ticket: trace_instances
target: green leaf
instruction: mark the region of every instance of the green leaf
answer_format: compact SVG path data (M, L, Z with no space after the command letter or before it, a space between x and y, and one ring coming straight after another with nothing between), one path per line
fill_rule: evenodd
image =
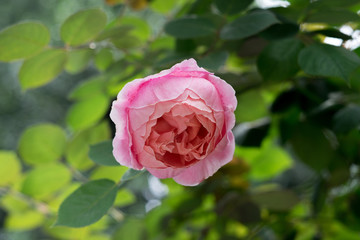
M246 9L253 1L254 0L215 0L215 5L222 13L232 15L240 12Z
M269 80L278 81L285 80L295 75L299 68L297 61L298 55L303 47L303 45L301 41L295 38L290 38L288 39L278 40L270 43L262 52L259 56L257 62L257 66L261 74L264 79Z
M275 15L269 11L265 10L257 10L259 11L254 11L244 16L238 18L232 22L224 26L220 34L221 38L225 40L229 40L242 39L256 34L264 30L274 24L279 22Z
M128 169L127 167L123 166L113 167L115 166L99 166L93 171L90 177L91 180L102 179L107 179L111 180L115 182L118 182L122 177Z
M10 231L24 231L34 229L41 226L45 219L45 215L44 214L34 210L27 210L20 213L15 213L10 215L6 218L5 227Z
M101 71L103 71L105 70L114 62L114 58L111 50L107 48L103 48L96 54L95 59L95 64L97 68Z
M279 211L284 211L291 210L300 200L295 194L294 192L287 190L271 190L273 191L260 192L256 192L252 194L251 198L259 205L270 210Z
M145 172L147 171L145 170L140 170L128 169L128 171L122 176L121 181L123 182L128 181L137 177L141 175Z
M89 62L93 55L93 50L89 49L74 49L76 50L72 50L67 53L67 61L65 66L65 70L71 74L75 74L80 72L84 70L87 66Z
M127 35L120 38L116 38L112 39L112 43L119 49L126 50L133 48L137 48L141 46L141 41L138 37L131 35Z
M165 32L168 34L180 39L196 38L200 37L204 37L210 35L215 34L216 30L216 27L213 22L208 19L204 17L184 17L182 18L176 19L169 22L165 25Z
M126 16L119 19L119 23L124 27L132 27L131 34L142 41L143 42L149 41L148 40L151 34L151 29L147 22L139 17Z
M102 142L92 146L90 148L89 156L91 160L100 165L111 166L119 166L119 164L115 159L112 153L113 149L111 140L107 140L107 141Z
M88 182L83 185L73 193L61 204L58 215L58 218L55 225L60 225L72 227L81 227L89 225L97 221L106 214L109 209L113 204L116 196L117 190L116 184L112 181L105 179L101 179Z
M43 24L35 22L24 22L9 27L0 32L0 61L10 61L30 57L35 54L39 52L49 43L50 39L50 35L48 30Z
M26 163L30 164L35 165L53 162L59 159L63 153L65 149L66 141L66 136L64 131L59 127L55 125L51 124L41 124L39 125L31 126L24 131L20 139L19 144L19 153L22 158Z
M19 160L15 153L11 151L6 151L0 150L0 167L1 165L0 172L0 177L1 175L0 182L0 186L6 186L6 185L14 183L20 176L21 172L21 165Z
M313 75L323 76L330 77L337 77L341 78L346 81L347 81L350 75L354 70L360 66L360 59L355 53L345 49L341 47L337 47L329 45L323 44L314 44L305 48L300 52L298 60L300 67L307 73Z
M340 133L346 133L352 130L353 129L360 127L360 106L356 105L349 105L336 113L333 119L333 128L335 132Z
M88 10L83 10L76 13L67 18L61 27L61 37L64 42L72 46L77 46L88 42L93 39L102 31L106 24L107 19L106 15L102 10L98 9L86 9Z
M348 40L352 39L352 36L345 34L336 29L330 28L326 28L328 29L323 29L310 32L310 34L319 34L330 37L337 38L344 40Z
M111 28L107 28L96 37L95 41L99 42L107 39L113 39L120 38L129 34L134 28L133 26L129 25L122 25L120 26L116 26Z
M69 95L68 98L72 100L84 100L89 99L95 96L100 94L104 94L105 90L105 83L104 79L100 76L99 77L95 77L81 83L75 87Z
M111 132L110 134L110 129L108 123L104 121L92 128L82 131L77 134L70 140L65 154L67 162L73 167L79 170L87 170L94 165L94 162L90 160L88 156L90 145L103 141L110 138Z
M359 15L351 11L344 9L332 9L322 8L318 11L314 11L312 15L311 13L306 20L306 22L315 23L325 23L335 25L342 25L349 22L359 22L360 20L360 19Z
M65 51L58 49L48 49L33 57L26 60L21 67L19 73L19 77L22 88L25 89L33 88L41 86L49 82L59 74L64 68L66 60L66 55Z
M133 193L125 188L123 188L118 191L116 199L114 205L118 207L120 207L132 204L133 203L135 203L136 199L136 198Z
M109 101L107 97L103 95L99 94L89 99L83 100L76 103L72 106L68 112L66 119L67 124L75 131L85 129L92 126L100 120L108 110Z
M36 199L45 199L55 192L59 190L65 186L70 182L71 178L71 174L69 170L65 166L61 164L57 164L51 163L53 164L43 165L39 166L31 170L26 176L22 185L21 191L26 194L31 196Z
M227 52L223 51L218 51L220 52L214 52L206 56L198 61L198 65L205 68L209 70L217 71L222 67L225 65L227 59L229 54Z

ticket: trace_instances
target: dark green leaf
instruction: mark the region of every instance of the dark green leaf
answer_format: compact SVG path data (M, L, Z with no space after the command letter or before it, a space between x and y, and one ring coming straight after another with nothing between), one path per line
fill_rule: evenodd
M109 140L91 146L90 148L89 155L90 159L94 161L96 163L100 165L111 166L119 166L119 164L115 159L112 153L113 149L111 140Z
M297 61L298 55L301 50L303 46L302 42L298 39L294 38L287 38L289 39L278 40L271 43L265 48L258 58L257 63L258 69L262 76L266 80L279 81L288 79L296 74L299 69Z
M260 192L256 192L252 194L251 198L259 205L270 210L279 211L285 211L289 210L295 206L299 201L300 199L296 196L294 192L287 190L271 190L273 191Z
M318 11L314 11L306 20L306 22L317 23L325 23L333 25L341 25L350 22L359 22L360 20L360 16L355 13L351 11L344 9L330 9L322 8Z
M137 177L144 173L147 170L138 170L130 169L122 176L121 181L123 182L128 181Z
M271 26L265 30L260 34L260 36L268 40L276 40L284 38L294 37L299 31L299 25L291 23L278 23L280 24L275 24Z
M260 32L274 24L279 23L279 21L274 14L269 11L265 10L258 10L250 13L244 16L238 18L232 22L224 26L222 30L220 35L222 39L229 40L242 39L256 34Z
M59 209L58 218L55 225L60 225L72 227L81 227L89 225L99 220L103 216L105 215L114 202L116 196L117 190L116 184L112 181L105 179L99 179L101 180L96 180L86 183L79 188L67 198L64 201L61 205Z
M102 10L98 9L86 9L88 10L83 10L76 13L72 15L68 18L66 20L61 27L61 36L64 42L72 46L80 45L86 43L94 38L102 31L106 24L106 14Z
M35 22L27 22L23 23L20 23L9 27L0 32L0 61L10 61L29 57L39 52L48 44L50 39L50 35L48 29L42 24Z
M224 51L219 51L221 52L214 52L206 56L198 61L198 65L201 67L203 67L209 70L218 71L220 68L224 66L226 61L228 57L228 53Z
M254 0L215 0L215 4L216 6L220 11L221 12L225 14L230 14L230 15L238 13L246 9L253 1Z
M307 73L313 75L323 76L330 77L338 77L343 79L347 81L350 75L356 68L360 66L360 58L354 53L341 47L337 47L329 45L323 44L314 44L305 48L300 52L298 60L301 68Z
M329 37L338 38L344 40L349 40L353 38L349 35L343 33L336 29L329 28L327 29L323 29L310 32L310 34L319 34L324 35Z
M241 146L252 147L260 147L263 139L267 136L270 126L270 120L267 118L263 119L262 119L252 122L243 123L236 126L233 131L234 133L236 144Z
M66 61L66 55L65 51L58 49L48 49L33 57L26 60L21 67L19 73L19 77L22 88L25 89L33 88L41 86L49 82L59 74L64 68Z
M350 131L355 128L360 127L360 106L356 105L349 105L336 113L333 119L333 128L335 132L340 133L346 133Z
M169 22L165 25L165 32L177 38L184 39L191 38L195 38L207 36L215 33L216 29L216 27L213 22L212 23L209 19L202 17L184 17L182 18L176 19Z

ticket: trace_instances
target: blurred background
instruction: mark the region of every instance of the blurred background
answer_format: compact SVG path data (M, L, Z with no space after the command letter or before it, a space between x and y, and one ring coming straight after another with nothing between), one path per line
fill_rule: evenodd
M360 239L360 189L359 185L360 141L360 57L359 16L360 4L359 0L283 0L76 0L0 0L0 235L0 240L67 239L103 240L110 239L222 239L346 240ZM125 83L163 70L186 58L195 58L201 66L216 74L233 86L239 103L236 112L236 126L233 130L237 144L233 161L197 187L184 187L175 183L172 179L159 180L146 172L123 178L128 168L101 163L108 157L110 142L114 134L114 127L108 116L111 104ZM124 182L110 208L99 221L84 227L54 226L61 203L73 192L85 183L104 178L116 182ZM9 27L22 22L30 22L29 33L45 40L40 49L24 56L7 55L7 49L16 48L31 52L26 47L7 41ZM83 17L89 22L77 32L72 32L71 26L77 23L71 16ZM33 21L43 24L49 32L49 39L36 30ZM80 35L88 30L89 39L82 40ZM88 18L80 13L90 8ZM25 37L26 29L16 32ZM66 34L75 36L70 41Z

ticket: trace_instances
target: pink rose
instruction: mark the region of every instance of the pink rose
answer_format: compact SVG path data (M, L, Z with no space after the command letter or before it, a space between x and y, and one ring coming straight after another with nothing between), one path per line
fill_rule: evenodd
M237 102L233 88L224 81L198 66L194 59L190 59L177 64L170 69L142 79L137 79L125 85L118 95L117 100L113 102L110 117L116 125L116 135L113 141L113 153L117 161L122 165L139 170L144 168L158 178L172 178L181 185L196 185L213 174L221 167L232 160L235 146L233 133L231 131L235 122L234 112Z

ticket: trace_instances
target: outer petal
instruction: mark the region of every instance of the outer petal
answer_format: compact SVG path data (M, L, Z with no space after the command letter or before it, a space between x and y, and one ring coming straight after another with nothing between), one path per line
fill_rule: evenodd
M212 175L221 167L232 160L235 147L234 137L232 132L230 131L219 143L211 154L204 159L186 169L178 175L173 178L178 183L187 186L194 186L198 184L205 179Z

